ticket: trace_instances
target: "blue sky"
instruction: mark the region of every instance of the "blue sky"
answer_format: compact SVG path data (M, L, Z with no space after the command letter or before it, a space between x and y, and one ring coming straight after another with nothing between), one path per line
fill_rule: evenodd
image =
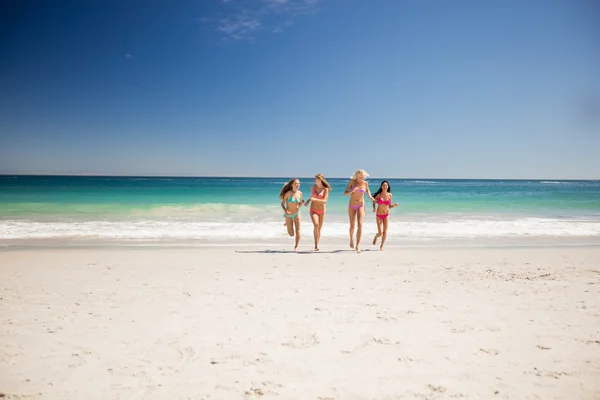
M467 1L399 0L214 0L159 2L135 1L22 1L7 2L0 12L0 173L49 173L147 175L310 176L316 173L345 178L361 167L375 177L600 179L600 2L592 0Z

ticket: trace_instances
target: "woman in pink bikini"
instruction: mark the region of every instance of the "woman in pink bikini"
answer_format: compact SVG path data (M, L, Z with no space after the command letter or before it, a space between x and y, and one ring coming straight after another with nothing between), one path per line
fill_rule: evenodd
M294 251L297 251L300 239L300 208L304 202L302 193L299 189L300 185L300 181L297 179L292 179L283 186L278 197L282 200L281 206L284 211L285 224L287 228L288 233L291 237L295 235L295 244Z
M381 236L381 241L380 250L384 250L383 249L387 234L389 209L398 206L398 202L392 204L392 199L391 188L388 181L384 180L381 184L379 190L374 194L373 208L373 212L376 212L376 220L378 231L373 240L373 245L376 245L377 239ZM375 205L377 203L377 211Z
M359 169L353 175L344 193L344 196L350 196L349 206L348 211L350 223L350 227L349 231L350 237L350 247L361 253L359 248L362 232L362 225L365 213L364 204L364 194L367 193L372 202L374 199L371 194L368 184L365 179L369 176L364 170ZM355 223L357 224L356 247L354 245L354 237Z
M313 235L314 233L315 251L319 251L318 246L325 215L325 205L328 199L329 194L331 190L331 186L330 185L322 174L317 174L314 179L315 185L311 187L311 198L305 203L305 207L311 204L310 210L310 214L314 227Z

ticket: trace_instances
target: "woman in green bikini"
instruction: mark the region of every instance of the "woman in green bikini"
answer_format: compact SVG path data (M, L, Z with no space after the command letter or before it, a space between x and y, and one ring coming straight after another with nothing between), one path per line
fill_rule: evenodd
M300 215L300 208L304 203L302 192L299 190L300 182L298 179L292 179L283 186L278 197L282 200L281 206L284 211L285 223L287 227L288 234L291 236L295 236L295 244L294 251L297 251L300 239L300 224L301 220Z

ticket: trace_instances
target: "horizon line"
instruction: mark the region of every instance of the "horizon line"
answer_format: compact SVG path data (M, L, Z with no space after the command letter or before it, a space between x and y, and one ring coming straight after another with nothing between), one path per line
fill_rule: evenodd
M278 176L259 176L227 175L134 175L112 174L95 174L83 173L79 174L67 173L6 173L0 172L0 176L7 176L52 177L60 176L65 177L104 177L137 178L260 178L283 179L292 179L288 177ZM600 178L570 178L566 179L562 178L451 178L439 177L435 178L427 177L386 177L368 176L372 179L411 180L490 180L537 181L549 181L553 180L560 181L598 181ZM350 177L339 177L331 176L326 179L350 179ZM297 177L304 179L310 179L310 177Z

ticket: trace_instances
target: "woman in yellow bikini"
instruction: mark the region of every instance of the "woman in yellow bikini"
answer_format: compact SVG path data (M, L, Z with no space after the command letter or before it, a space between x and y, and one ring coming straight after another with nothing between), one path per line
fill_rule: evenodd
M295 235L295 244L294 251L297 251L300 239L300 208L304 202L302 193L299 189L300 185L300 181L297 179L292 179L283 186L278 197L282 200L281 206L284 211L284 215L288 233L291 237Z
M398 206L398 202L392 204L392 199L391 188L388 181L384 180L381 184L379 190L374 194L373 208L373 212L376 212L376 220L378 231L373 240L373 245L376 245L377 240L380 236L381 238L380 250L384 250L383 249L387 234L389 210L390 209ZM376 204L378 205L376 211Z
M315 185L311 187L311 198L305 203L305 207L311 204L310 210L310 214L314 227L313 233L315 245L315 251L319 251L318 246L325 215L325 205L328 199L331 189L330 185L322 174L317 174L314 179Z
M365 213L364 202L364 194L367 193L372 202L374 200L369 189L368 183L365 181L368 176L365 170L359 169L353 175L344 193L344 196L350 196L349 206L348 211L350 223L350 227L349 231L350 237L350 247L361 253L359 248L362 232L362 225ZM356 244L356 248L354 245L354 237L355 223L357 225Z

